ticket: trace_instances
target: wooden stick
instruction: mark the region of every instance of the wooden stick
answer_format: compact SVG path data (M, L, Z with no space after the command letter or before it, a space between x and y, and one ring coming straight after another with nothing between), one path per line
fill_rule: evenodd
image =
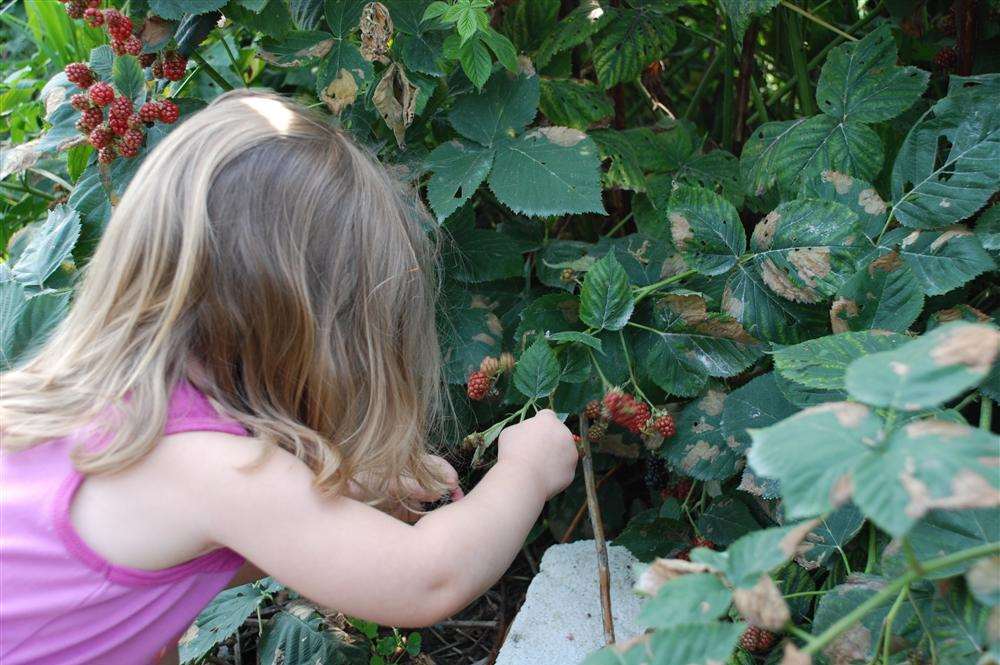
M585 434L581 438L581 445L583 453L582 462L587 499L587 503L596 547L603 623L606 644L610 645L615 642L614 624L611 607L610 586L610 574L603 522L598 501L589 438L585 435L588 430L588 422L585 414L581 413L579 418L581 431Z

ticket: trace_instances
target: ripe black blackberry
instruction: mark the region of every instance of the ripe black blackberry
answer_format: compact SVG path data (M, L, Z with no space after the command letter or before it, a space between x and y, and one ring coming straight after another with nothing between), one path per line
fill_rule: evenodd
M657 457L652 457L647 460L644 476L644 481L651 494L658 496L661 491L666 488L669 480L669 468L667 462L663 458Z

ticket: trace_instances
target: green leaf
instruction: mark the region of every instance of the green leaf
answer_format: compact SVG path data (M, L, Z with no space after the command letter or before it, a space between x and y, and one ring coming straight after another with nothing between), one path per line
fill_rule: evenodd
M344 39L347 35L358 27L363 7L367 3L363 0L325 0L325 13L326 21L333 36L339 39Z
M112 81L120 94L137 102L144 99L145 89L145 75L137 57L129 55L120 55L115 58L112 70Z
M766 285L754 265L738 263L728 278L721 299L721 309L743 325L749 334L758 339L784 344L795 343L811 336L823 333L829 324L828 318L822 310L788 300L776 294Z
M451 240L445 244L443 263L448 275L461 282L475 283L519 276L523 270L523 252L529 250L530 246L521 241L493 230L476 229L474 217L471 213L454 216L444 227Z
M833 295L854 271L857 258L866 251L867 240L861 232L859 219L848 207L835 202L816 199L802 199L783 203L755 226L751 241L751 250L755 252L754 259L763 280L775 293L794 302L815 303Z
M905 226L924 229L941 227L968 217L985 204L1000 182L1000 111L996 104L997 86L988 94L977 94L978 90L959 87L950 91L948 97L938 102L925 117L912 128L903 143L895 160L892 173L892 194L895 201L891 214ZM994 80L1000 80L1000 75L993 74Z
M293 30L294 25L285 0L268 0L261 11L253 11L236 6L230 5L225 9L227 18L231 19L236 23L251 30L262 33L273 39L284 39L288 33Z
M745 233L738 213L731 203L708 190L696 187L681 186L676 188L670 200L668 217L674 246L678 249L688 266L706 275L723 274L732 268L746 248Z
M53 329L65 315L69 307L70 293L49 291L30 297L26 293L22 285L14 281L2 281L0 285L0 368L7 370L32 356L47 340Z
M845 205L855 213L861 222L861 229L869 239L875 239L882 231L888 216L888 206L873 186L865 180L835 171L824 171L814 177L804 179L797 198L810 198L834 201Z
M857 359L870 354L894 349L903 345L908 339L903 335L866 331L836 334L806 341L793 346L776 349L773 357L776 370L785 378L811 388L826 390L842 390L844 386L844 377L849 365Z
M1000 250L1000 204L995 204L982 213L976 223L975 232L984 248L995 252Z
M843 284L838 291L830 312L832 328L836 331L878 329L903 332L916 320L923 308L924 298L920 283L912 271L900 259L898 253L893 252L871 261L866 268L858 271Z
M725 150L718 149L705 154L694 154L682 162L674 176L675 182L690 184L720 193L736 206L740 206L745 201L739 175L739 163L736 157Z
M345 40L337 40L320 67L316 77L317 92L323 94L331 83L343 76L345 72L352 77L359 91L363 91L369 88L374 79L374 72L371 63L365 59L355 45Z
M816 101L821 110L839 120L852 120L869 123L885 121L898 115L908 108L924 93L930 74L914 67L896 67L897 51L890 25L884 24L863 37L860 41L842 44L830 52L822 69L816 93Z
M618 330L624 327L630 318L634 308L634 301L626 273L613 254L609 254L594 264L587 273L582 286L580 296L580 319L589 326L598 330Z
M685 525L675 519L660 516L656 508L643 511L631 519L627 525L615 539L613 544L625 547L640 561L647 562L679 551L687 545L687 537L685 533Z
M926 634L933 643L939 662L951 665L975 665L995 660L996 640L991 628L992 614L988 608L974 602L959 586L953 584L946 593L934 597L921 606L922 617L930 624Z
M776 184L779 161L783 147L796 130L809 119L803 119L768 122L758 127L749 138L743 148L740 158L741 175L747 194L756 197L762 196Z
M455 139L439 145L426 158L425 167L434 173L427 185L428 200L439 222L442 222L469 200L486 177L493 163L494 150L472 143Z
M498 71L493 75L480 93L471 92L458 97L448 117L453 127L467 138L486 146L492 146L506 138L512 138L523 131L536 115L539 97L539 78L534 75L513 75L505 71Z
M838 658L837 662L846 665L869 662L879 651L882 643L879 637L882 633L882 628L894 599L889 597L834 639L824 652L829 656L834 655ZM837 586L822 596L818 604L812 628L813 635L821 634L837 621L868 600L886 586L886 581L880 577L856 574L848 577L846 582ZM912 606L903 602L893 624L897 627L904 626L913 616Z
M732 593L714 574L701 573L676 577L663 584L655 597L645 602L638 618L638 624L649 628L662 629L684 624L694 624L715 623L716 619L726 611L731 601Z
M645 191L647 187L647 180L642 168L642 164L635 146L631 138L635 135L616 130L598 130L587 133L599 147L601 161L610 160L607 168L602 177L602 183L605 188L617 188L626 189L638 192Z
M1000 347L1000 334L994 326L955 321L936 328L915 340L893 350L877 353L855 360L847 369L845 385L852 398L869 404L906 411L914 411L939 405L963 393L981 382L989 372Z
M864 516L853 504L848 504L839 508L830 515L821 519L819 525L806 536L806 541L812 546L797 559L804 565L811 569L820 566L833 566L846 555L845 550L848 543L858 534L864 523Z
M707 377L731 377L743 371L762 355L762 348L737 322L725 315L709 313L704 299L699 295L669 294L654 307L655 330L644 331L635 353L644 360L640 370L665 391L672 394L689 397L699 393L707 383Z
M458 59L467 78L476 86L477 90L481 90L488 79L492 70L492 62L488 50L479 37L463 42L460 48Z
M728 17L732 25L736 41L741 43L746 30L753 16L762 16L767 14L778 4L780 0L720 0L719 6Z
M300 66L329 51L333 44L333 39L329 32L309 30L298 30L287 33L283 39L265 38L261 41L259 51L262 57L269 62L281 67L291 67Z
M514 211L531 216L544 216L586 213L605 214L601 193L598 155L593 141L577 130L561 127L542 127L515 139L501 142L498 148L493 168L488 181L491 189L500 201Z
M739 588L749 588L757 584L762 576L779 567L794 555L801 539L805 534L798 535L802 528L800 524L752 531L736 540L723 554L703 548L697 548L692 551L692 561L700 561L718 569L724 574L731 584Z
M902 228L895 229L886 234L879 246L879 251L884 253L898 247L900 257L916 277L926 295L941 295L961 286L979 275L996 267L995 261L983 248L978 237L961 225L955 225L941 230L931 231L912 231Z
M289 9L294 23L297 28L301 30L315 30L323 28L324 6L324 0L289 0Z
M513 379L514 386L524 395L530 399L546 397L551 394L558 384L560 372L560 366L548 343L539 338L522 354L515 367Z
M179 20L186 14L198 15L219 9L226 4L227 0L149 0L149 7L152 12L162 18L170 20Z
M549 293L536 299L521 312L521 321L514 335L515 344L521 345L524 338L534 335L543 337L551 334L580 328L579 309L579 301L575 296L564 293Z
M198 616L193 625L179 642L180 662L187 662L199 659L220 643L224 641L238 629L249 615L259 607L266 597L254 584L248 584L221 591Z
M109 45L105 44L94 48L90 51L89 66L97 75L101 80L106 80L111 78L115 59L114 53Z
M727 394L718 388L710 387L701 398L687 405L677 420L677 435L665 442L659 451L679 473L700 480L724 480L734 475L743 455L728 442L721 426L722 414Z
M497 59L508 72L517 74L518 69L517 50L509 39L492 28L489 28L480 32L481 38L495 55Z
M540 68L545 67L556 54L579 45L598 32L610 21L615 14L615 10L606 2L599 0L582 0L579 5L563 18L548 35L539 48L534 59L535 65Z
M731 393L726 400L722 423L722 428L727 436L731 436L744 452L749 447L751 439L747 429L767 427L774 424L798 411L797 407L789 401L779 389L775 380L775 373L772 372L755 378Z
M827 170L836 171L871 181L877 176L883 161L883 148L881 140L875 132L866 125L851 120L843 121L821 114L810 118L800 124L796 124L786 133L780 136L773 162L781 191L791 194L797 191L802 180L810 178Z
M41 286L70 256L80 234L80 218L78 213L67 205L58 205L50 211L45 222L34 231L27 246L21 253L11 270L13 277L24 284Z
M746 624L716 622L704 624L683 624L656 631L640 640L623 653L618 645L606 647L592 654L584 661L582 665L647 665L653 663L657 665L712 665L725 662L729 657L741 635L746 629Z
M499 320L492 312L478 304L474 295L463 288L459 293L452 292L446 293L439 311L441 320L439 325L441 338L441 346L445 350L444 365L446 381L452 384L464 384L470 373L478 368L482 359L487 355L498 356L501 350L501 343L503 330Z
M589 334L573 331L563 331L550 334L546 336L549 341L558 342L572 342L582 344L591 348L603 354L603 346L601 340Z
M698 517L697 526L701 534L713 542L724 547L750 532L760 529L758 522L754 519L746 505L733 497L724 497L716 500Z
M601 39L595 46L592 54L595 72L602 87L606 89L620 83L634 80L648 64L667 55L676 41L676 28L668 13L654 2L631 9L619 10L608 29L603 32Z
M983 508L955 511L931 510L907 533L907 541L916 560L922 562L953 552L1000 541L1000 522L996 518L996 510ZM907 572L909 560L899 544L888 547L883 553L882 567L885 574L895 576ZM973 561L966 561L925 574L928 579L943 579L962 574L973 566Z
M589 81L573 79L555 79L543 78L540 82L540 110L550 120L553 125L570 127L581 130L586 130L593 124L613 115L613 107L610 100L597 85Z
M367 649L349 643L337 633L327 629L321 618L317 615L304 620L286 611L281 611L271 620L260 642L260 664L265 665L310 665L316 663L322 663L332 665L368 665Z

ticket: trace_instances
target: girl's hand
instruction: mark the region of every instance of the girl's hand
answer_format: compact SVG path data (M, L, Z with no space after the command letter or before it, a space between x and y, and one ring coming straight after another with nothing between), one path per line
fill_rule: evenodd
M536 481L539 488L547 499L565 489L573 480L578 459L578 452L571 432L556 416L552 410L544 409L537 412L535 416L503 430L499 436L498 463L505 464L519 463Z
M393 497L376 506L381 510L397 518L411 523L420 518L423 514L411 510L414 504L435 502L443 497L423 488L411 478L399 478L393 491ZM452 465L440 456L427 454L425 458L427 465L436 470L438 475L447 485L452 501L458 501L464 494L459 484L459 477ZM348 496L357 501L368 502L378 498L365 488L364 477L357 482L350 481Z

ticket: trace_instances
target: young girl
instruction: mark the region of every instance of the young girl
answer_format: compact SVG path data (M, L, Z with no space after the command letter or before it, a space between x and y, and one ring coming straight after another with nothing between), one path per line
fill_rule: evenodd
M387 625L426 626L455 613L496 581L513 559L546 500L571 482L577 457L570 432L547 410L500 434L497 464L467 496L409 525L384 511L458 490L456 472L440 458L425 453L425 438L439 412L440 363L435 331L433 257L426 230L381 169L342 133L275 95L243 91L224 95L180 126L148 156L114 212L66 321L31 362L2 376L0 423L3 441L0 552L0 659L4 664L149 663L188 626L201 609L245 566L271 576L322 605Z

